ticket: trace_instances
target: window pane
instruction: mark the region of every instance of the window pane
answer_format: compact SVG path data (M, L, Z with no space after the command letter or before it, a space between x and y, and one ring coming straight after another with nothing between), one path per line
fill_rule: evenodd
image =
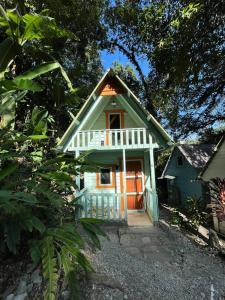
M111 183L110 172L111 171L110 168L101 168L100 171L100 183L103 184L109 184Z
M177 158L177 162L178 166L184 165L183 164L183 157L182 156L178 156Z
M110 129L120 129L120 114L110 114Z

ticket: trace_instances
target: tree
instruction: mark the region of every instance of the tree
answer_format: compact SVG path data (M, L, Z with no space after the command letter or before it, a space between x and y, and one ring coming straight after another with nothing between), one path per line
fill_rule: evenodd
M16 111L16 117L17 125L24 122L23 116L32 109L36 105L45 107L54 118L55 122L51 130L58 131L54 136L61 136L71 121L71 113L75 115L97 82L102 73L102 67L99 54L99 41L104 39L104 31L100 22L101 15L101 11L105 1L99 0L90 2L73 0L69 1L38 1L34 0L24 1L10 1L4 0L3 2L7 8L11 6L12 9L16 9L19 15L24 15L29 12L54 18L54 22L60 26L60 31L49 32L47 37L43 36L42 40L33 40L23 46L22 53L15 60L14 70L16 75L23 72L37 64L52 60L52 57L60 63L66 71L71 79L72 83L76 85L77 90L76 94L71 94L66 91L65 83L62 79L59 72L55 72L54 77L44 78L40 78L39 83L43 82L44 89L38 93L27 95L27 101L18 105ZM4 33L0 34L4 40ZM46 79L48 83L46 86Z
M203 1L185 1L181 0L171 1L122 1L118 0L111 4L105 15L105 21L108 27L108 34L109 46L112 50L117 48L125 54L136 69L143 87L144 92L142 100L151 113L158 116L166 125L172 129L175 137L186 136L190 133L203 130L207 127L213 126L219 122L224 121L224 35L224 8L223 1L215 1L211 0ZM148 75L144 75L140 62L140 58L146 60L150 67Z

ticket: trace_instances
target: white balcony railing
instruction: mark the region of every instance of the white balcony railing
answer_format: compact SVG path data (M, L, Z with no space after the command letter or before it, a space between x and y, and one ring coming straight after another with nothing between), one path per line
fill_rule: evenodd
M79 131L74 137L70 144L68 149L71 150L80 149L78 150L97 149L119 149L123 148L127 149L134 148L148 148L150 143L148 130L144 128L131 128L127 129L123 129L107 130L109 129L101 130L91 130Z

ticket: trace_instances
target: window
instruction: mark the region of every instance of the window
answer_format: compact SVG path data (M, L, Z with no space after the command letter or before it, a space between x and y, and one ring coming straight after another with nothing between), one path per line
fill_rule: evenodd
M100 171L100 184L102 185L106 184L110 184L112 183L111 180L111 168L101 168Z
M183 166L183 157L182 156L178 156L177 159L177 165L179 166Z
M85 188L84 181L84 174L82 171L80 174L80 190L84 189Z
M113 166L105 167L103 167L99 169L99 170L96 174L96 188L114 188L115 186L115 167Z
M109 117L109 128L112 129L119 129L121 128L120 119L120 114L110 114Z

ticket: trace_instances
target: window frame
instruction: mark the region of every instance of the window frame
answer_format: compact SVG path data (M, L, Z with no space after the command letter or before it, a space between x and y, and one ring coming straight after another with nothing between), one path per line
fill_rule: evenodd
M96 173L96 188L99 189L104 188L102 189L107 188L115 188L115 166L111 165L106 165L108 166L103 166L99 168L99 169ZM101 181L101 169L110 169L110 177L111 181L110 184L102 184Z

